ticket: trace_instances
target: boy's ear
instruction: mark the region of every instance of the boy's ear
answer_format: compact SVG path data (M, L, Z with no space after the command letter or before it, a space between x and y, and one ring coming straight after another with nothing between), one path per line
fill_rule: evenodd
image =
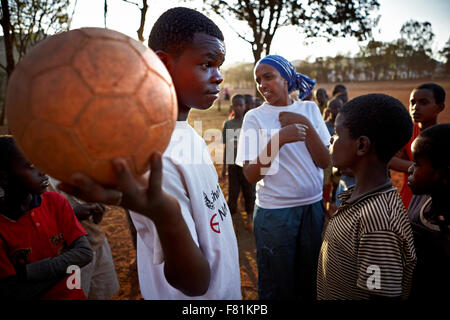
M439 111L439 113L443 111L445 108L445 102L444 102L437 104L437 105L439 109L438 113Z
M170 65L170 55L166 52L162 50L158 50L154 52L156 53L156 54L160 59L169 71Z
M356 144L357 142L357 155L359 156L363 156L370 152L371 147L371 143L370 139L366 136L361 136L357 139Z

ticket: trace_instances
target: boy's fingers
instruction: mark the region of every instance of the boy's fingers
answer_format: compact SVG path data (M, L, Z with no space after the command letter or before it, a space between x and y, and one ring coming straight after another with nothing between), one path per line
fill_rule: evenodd
M118 189L119 189L127 193L133 193L136 191L136 187L133 174L132 174L130 169L125 159L118 158L113 160L113 165L117 176L118 182Z
M157 192L161 190L162 178L162 165L161 154L158 152L154 152L156 153L152 154L150 162L151 166L151 172L149 178L149 192L152 193Z
M117 203L117 200L119 191L112 189L108 189L99 184L87 176L83 174L79 173L74 173L71 178L72 186L64 183L57 185L59 189L73 195L78 198L79 198L88 202L97 202L109 204L113 204Z

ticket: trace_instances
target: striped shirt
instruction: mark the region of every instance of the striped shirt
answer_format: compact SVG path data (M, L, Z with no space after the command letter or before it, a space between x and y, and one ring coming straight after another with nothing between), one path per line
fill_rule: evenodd
M317 291L318 299L330 300L335 299L351 300L362 299L368 299L370 295L407 298L411 287L411 280L416 260L413 237L409 221L400 196L391 182L348 202L353 188L341 195L342 203L340 207L330 220L325 232L318 263Z

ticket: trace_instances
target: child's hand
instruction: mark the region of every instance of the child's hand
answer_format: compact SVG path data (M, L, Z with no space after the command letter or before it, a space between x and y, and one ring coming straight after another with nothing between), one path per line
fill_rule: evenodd
M94 208L91 211L93 219L93 221L95 224L99 224L102 220L104 214L106 210L105 206L99 203L96 203Z
M99 184L84 174L76 173L72 176L73 185L62 183L57 187L63 191L89 202L95 202L121 206L144 215L155 221L164 218L164 213L178 210L178 201L163 191L161 186L162 182L162 163L160 153L154 153L151 158L151 173L147 182L142 176L137 178L132 175L127 163L124 159L114 159L113 164L118 180L118 185L117 189L107 188Z
M279 144L280 148L283 144L295 142L301 141L305 141L307 135L306 131L308 127L306 125L300 124L290 124L290 125L283 127L279 132Z
M289 112L280 112L279 116L279 120L282 128L292 124L302 124L306 126L307 127L311 127L311 124L309 120L304 116L300 114Z
M78 220L80 221L88 219L92 214L96 206L96 204L79 204L73 208L75 214Z

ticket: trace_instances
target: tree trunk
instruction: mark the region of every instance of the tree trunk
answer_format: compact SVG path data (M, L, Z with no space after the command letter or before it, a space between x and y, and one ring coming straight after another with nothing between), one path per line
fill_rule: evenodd
M13 47L11 33L10 13L9 9L8 0L1 0L2 9L3 13L3 16L0 22L3 29L6 59L7 83L14 69L15 64L14 60L13 51ZM5 104L3 103L0 114L0 125L4 125L6 119Z
M147 0L143 0L143 6L144 7L140 8L141 14L140 25L138 30L137 31L138 37L141 42L145 42L143 41L145 40L143 35L146 17L146 14L148 9L148 5Z
M108 7L107 0L104 0L104 27L106 30L107 26L107 15Z

